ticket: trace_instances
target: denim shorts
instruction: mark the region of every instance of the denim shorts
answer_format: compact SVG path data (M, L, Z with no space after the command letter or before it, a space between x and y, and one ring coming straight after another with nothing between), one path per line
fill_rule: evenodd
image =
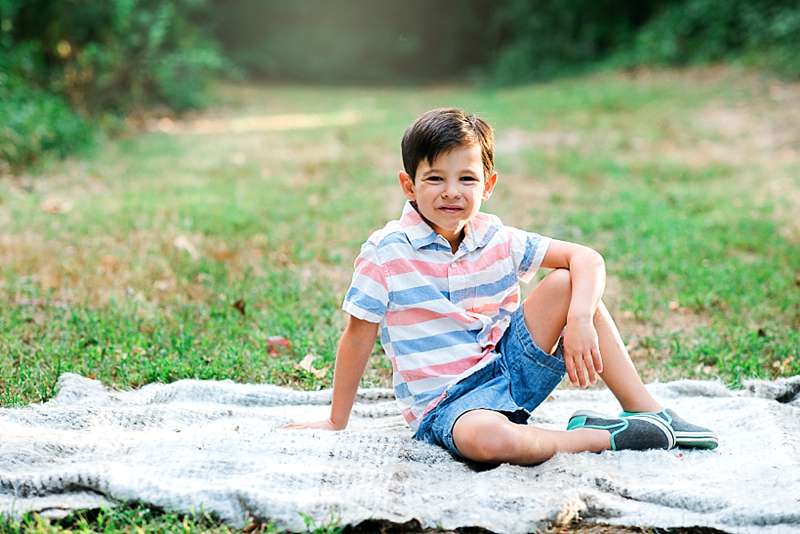
M457 459L463 459L453 441L453 428L457 419L469 410L486 409L500 412L513 422L526 425L532 411L555 389L565 375L565 367L563 355L563 339L559 339L554 355L550 354L536 345L524 321L523 310L521 305L512 315L510 325L496 347L499 356L486 366L447 388L444 399L430 412L423 419L413 438L443 447Z

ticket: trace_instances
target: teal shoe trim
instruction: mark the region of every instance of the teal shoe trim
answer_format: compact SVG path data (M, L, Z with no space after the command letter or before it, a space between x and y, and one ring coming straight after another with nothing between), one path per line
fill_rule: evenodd
M618 450L616 446L615 438L616 434L617 434L627 429L629 425L629 421L627 420L623 420L624 422L624 426L623 426L614 432L611 432L610 439L611 448L615 451Z
M627 429L629 425L628 421L624 419L620 422L609 425L591 424L586 424L587 417L589 416L583 415L572 418L568 424L567 430L586 429L597 429L609 431L610 435L610 439L611 449L616 451L615 435ZM613 432L612 429L616 429Z
M584 426L585 423L587 419L587 416L580 416L578 417L577 417L572 420L570 420L568 425L567 430L571 430Z

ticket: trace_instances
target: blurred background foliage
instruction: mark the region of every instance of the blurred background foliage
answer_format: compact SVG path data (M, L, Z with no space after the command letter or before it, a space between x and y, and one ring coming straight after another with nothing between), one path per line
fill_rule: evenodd
M335 84L409 84L469 81L497 85L520 83L592 69L737 61L774 71L786 77L800 78L800 4L795 0L457 0L396 2L388 0L309 0L293 2L263 0L0 0L0 167L0 172L21 169L48 154L62 156L91 144L95 132L119 123L117 118L139 113L178 113L205 105L209 81L220 76L245 76L262 80Z

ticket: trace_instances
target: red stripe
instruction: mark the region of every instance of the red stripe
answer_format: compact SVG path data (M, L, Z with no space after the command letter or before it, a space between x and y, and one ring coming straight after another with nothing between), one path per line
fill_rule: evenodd
M474 313L478 313L483 315L492 316L498 313L500 308L504 308L509 309L511 304L516 304L519 300L520 295L518 291L516 291L504 299L501 303L491 302L471 307L469 311Z
M407 382L446 375L456 376L477 364L482 359L483 354L473 356L469 356L465 358L451 362L418 368L410 370L401 370L399 371L404 381Z
M373 280L385 289L388 289L383 270L379 265L364 259L356 261L355 270L361 275L366 276Z
M403 410L402 414L406 422L406 423L410 423L414 421L416 418L410 408L406 408L408 409Z
M469 325L480 319L473 314L478 314L486 316L493 316L497 314L501 308L510 309L519 302L520 294L516 291L507 297L500 303L491 302L484 304L472 307L468 310L463 312L453 312L443 313L425 308L417 307L412 307L401 310L388 312L385 317L387 326L406 326L444 318L448 318L460 324Z
M388 260L385 264L387 271L390 275L399 275L411 272L417 272L426 276L442 278L447 278L450 264L429 262L421 260L401 258ZM474 262L461 262L457 263L458 268L457 275L468 275L483 271L495 263L508 256L510 241L499 243L481 253Z
M424 418L426 414L436 407L441 400L445 397L447 391L443 391L440 395L429 403L421 414L420 418Z
M422 220L419 214L416 210L412 210L405 214L401 221L401 225L404 227L414 226L421 223Z
M494 326L490 331L487 342L493 346L496 346L502 336L503 332L499 326Z
M470 325L477 319L468 312L455 312L443 313L428 309L417 307L402 310L390 312L386 314L386 324L389 326L400 326L411 325L444 318L448 318L460 324Z

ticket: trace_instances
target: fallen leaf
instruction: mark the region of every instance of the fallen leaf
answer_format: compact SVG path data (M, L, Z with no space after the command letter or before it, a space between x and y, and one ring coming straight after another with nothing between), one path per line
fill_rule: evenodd
M196 248L192 243L187 236L180 235L175 237L173 244L176 248L180 249L188 253L193 259L197 259L199 255Z
M70 201L55 197L48 197L41 202L40 207L43 211L54 214L65 213L72 209L72 205Z
M170 284L171 285L169 280L157 280L153 283L153 287L157 290L162 292L166 291L170 288Z
M236 254L232 250L225 247L221 247L217 248L212 248L210 251L211 256L218 261L228 261L234 258Z
M289 349L291 345L290 341L284 337L280 336L271 336L267 338L268 352L270 356L276 356L284 349Z
M247 315L246 314L246 310L245 309L246 305L244 300L243 299L239 299L232 304L232 306L243 316Z
M112 273L116 271L119 262L115 256L111 255L103 255L100 259L100 271L104 273Z
M312 353L308 353L299 364L295 364L300 368L310 373L319 379L324 378L327 374L328 368L321 369L317 369L313 367L313 362L317 356Z

